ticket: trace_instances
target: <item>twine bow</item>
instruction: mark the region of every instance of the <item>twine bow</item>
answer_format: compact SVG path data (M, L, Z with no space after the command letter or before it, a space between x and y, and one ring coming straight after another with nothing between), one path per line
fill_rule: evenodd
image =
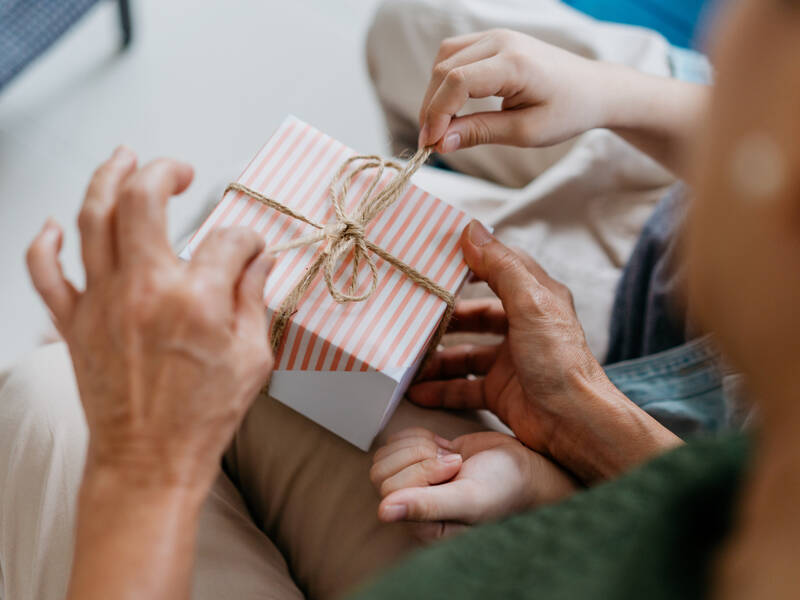
M330 294L337 303L360 302L369 298L377 290L378 276L374 254L391 264L417 285L441 298L448 306L431 343L431 348L436 348L449 322L455 303L455 297L447 290L367 239L365 233L366 226L379 214L399 199L413 175L427 160L432 152L430 148L421 149L403 166L376 156L354 156L345 161L331 180L328 191L335 213L335 221L322 225L282 204L240 183L230 183L225 190L240 192L281 213L312 226L319 231L286 243L270 247L267 252L274 253L324 242L325 247L282 303L272 323L271 338L273 352L277 353L281 345L284 332L301 299L321 269ZM349 215L346 209L347 196L350 186L359 174L369 170L377 170L375 176L362 200ZM353 266L347 289L338 289L334 280L337 266L351 251L353 255ZM368 265L370 282L367 290L359 295L360 281L359 268L363 261ZM384 188L378 190L377 186L388 168L397 173ZM352 171L351 165L361 163Z

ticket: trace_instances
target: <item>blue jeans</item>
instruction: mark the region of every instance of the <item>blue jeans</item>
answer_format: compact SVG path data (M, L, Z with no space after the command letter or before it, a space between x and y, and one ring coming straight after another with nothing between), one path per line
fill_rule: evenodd
M622 277L613 309L610 345L606 372L613 383L634 402L672 431L682 437L741 426L747 414L737 380L722 367L722 362L709 337L694 337L684 311L674 302L685 279L677 238L686 218L688 190L678 184L661 202L646 225ZM693 51L673 47L670 56L673 76L686 81L709 83L712 77L711 67L705 56Z
M730 427L730 406L724 392L725 373L709 336L693 340L674 348L655 354L606 366L606 372L612 382L630 399L666 427L681 437L723 430Z

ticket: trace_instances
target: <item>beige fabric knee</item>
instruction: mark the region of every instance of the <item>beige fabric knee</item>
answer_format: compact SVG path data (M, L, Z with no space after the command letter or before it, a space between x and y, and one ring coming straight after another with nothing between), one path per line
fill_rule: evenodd
M10 600L62 600L66 594L73 552L74 518L88 435L69 357L64 344L55 344L39 349L0 376L0 544L0 597ZM193 598L292 599L303 597L291 578L282 555L251 520L241 497L226 476L220 475L201 513Z
M304 597L294 579L314 598L333 598L366 580L419 546L403 524L385 525L376 520L378 498L368 478L371 457L275 401L261 396L249 413L226 458L226 466L236 484L224 473L219 476L201 513L193 585L194 599L296 599ZM73 553L74 518L88 435L68 353L64 344L55 344L39 349L0 377L0 598L18 600L60 600L65 596ZM376 445L380 445L390 433L412 426L423 426L449 437L499 426L491 416L425 410L403 403ZM279 542L277 547L264 532Z
M244 497L257 524L282 551L298 584L309 597L324 600L341 596L401 559L420 544L404 523L386 524L377 521L377 509L380 499L369 480L372 452L365 453L271 398L260 396L251 409L225 458L225 468ZM484 411L464 413L421 409L403 401L372 449L382 446L389 435L409 427L424 427L450 439L469 433L490 429L505 430L498 420ZM320 403L325 401L324 392L320 390Z

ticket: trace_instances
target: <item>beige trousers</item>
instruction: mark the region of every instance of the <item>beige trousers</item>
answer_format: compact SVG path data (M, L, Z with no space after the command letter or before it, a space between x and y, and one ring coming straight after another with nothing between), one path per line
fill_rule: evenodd
M258 398L224 459L226 473L221 473L201 513L194 581L194 599L275 599L336 597L397 560L418 545L403 524L384 525L376 519L378 498L368 478L371 457L273 400L263 396ZM75 512L88 435L68 353L63 343L44 346L0 376L0 596L5 600L59 600L64 597L71 564ZM407 404L401 407L385 434L421 422L444 435L454 436L487 428L477 419L450 413L426 411Z
M224 468L201 514L194 583L194 598L326 598L339 596L417 546L404 525L381 525L376 518L378 499L368 479L370 457L272 400L259 397L226 456ZM604 350L609 308L620 269L650 208L672 178L610 133L600 131L547 151L489 147L467 150L450 157L451 164L482 179L430 169L418 174L417 183L493 226L502 240L523 246L571 288L591 346L598 355ZM88 437L68 355L62 343L41 348L0 377L0 597L4 600L54 600L63 598L71 564L75 507ZM666 42L643 30L599 24L553 0L397 0L384 3L369 34L368 62L397 147L415 144L416 113L438 45L443 37L494 27L511 27L594 57L624 62L650 72L667 74ZM495 425L479 417L419 409L403 403L384 434L417 424L449 437ZM479 286L471 295L487 292Z

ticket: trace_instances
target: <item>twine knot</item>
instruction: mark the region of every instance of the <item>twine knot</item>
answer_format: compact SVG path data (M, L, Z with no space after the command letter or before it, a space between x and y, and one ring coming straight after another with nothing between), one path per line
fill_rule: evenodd
M444 332L454 309L455 298L450 292L367 239L366 226L379 214L399 199L414 173L425 163L432 152L431 148L420 149L404 167L376 156L353 156L345 161L331 180L328 190L336 218L330 224L322 225L282 204L240 183L230 183L224 192L233 190L244 194L284 214L314 227L318 232L269 248L267 252L274 253L324 242L325 246L281 305L272 322L271 340L274 353L278 351L286 327L299 302L320 270L331 296L337 303L358 302L368 299L377 289L378 277L375 255L391 264L416 284L441 298L448 306L431 344L434 349ZM358 175L369 170L375 170L376 174L363 198L350 214L346 210L346 201L349 188ZM337 264L352 253L353 265L347 288L337 288L335 280ZM366 262L369 272L369 287L361 294L360 267ZM395 176L379 190L378 186L387 168L396 172Z

